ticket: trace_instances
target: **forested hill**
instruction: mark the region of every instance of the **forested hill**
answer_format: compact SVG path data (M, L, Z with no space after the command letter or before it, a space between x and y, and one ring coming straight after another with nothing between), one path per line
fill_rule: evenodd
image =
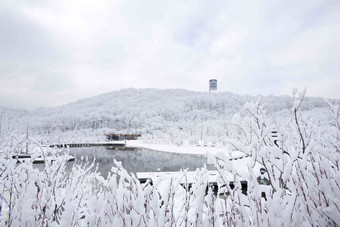
M28 125L33 134L48 135L63 134L73 132L97 132L101 135L106 132L139 133L143 134L144 138L155 139L162 138L168 141L175 141L184 136L193 142L201 140L218 140L225 135L225 125L235 113L242 112L243 106L247 101L255 101L260 98L266 108L269 115L275 113L288 113L293 105L293 98L289 96L275 96L257 97L245 95L239 95L228 92L209 93L205 92L196 92L180 89L134 89L130 88L111 92L58 107L50 108L40 108L29 112L21 111L19 115L15 115L15 120L11 122L18 131L23 131ZM325 109L328 104L321 98L306 98L301 109L306 111L311 110L316 111ZM2 119L2 127L6 126L5 119ZM333 101L339 103L339 99Z
M227 114L234 110L238 111L243 106L245 102L252 101L256 101L259 97L264 104L269 112L273 112L291 108L293 104L293 98L290 96L261 96L239 95L229 92L210 93L204 92L197 92L180 89L139 89L129 88L102 94L97 96L81 100L62 106L53 108L40 109L30 112L36 116L58 112L61 113L74 112L91 112L101 114L108 113L114 113L131 112L137 114L148 110L157 110L163 112L166 110L176 110L180 112L184 112L196 109L199 110L213 110L223 114L227 108ZM323 98L307 97L304 102L302 108L306 110L318 107L326 107L327 105ZM339 103L339 99L334 101Z

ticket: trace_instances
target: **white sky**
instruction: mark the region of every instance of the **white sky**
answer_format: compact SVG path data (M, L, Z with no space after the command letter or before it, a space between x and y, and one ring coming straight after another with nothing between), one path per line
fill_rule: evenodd
M208 80L212 78L218 79L218 90L235 92L239 94L290 95L293 87L306 87L308 96L322 96L340 99L340 1L316 0L275 0L196 1L192 0L131 0L127 1L103 0L43 0L29 1L11 0L0 2L0 106L34 108L41 106L56 106L114 90L131 87L140 88L150 87L157 88L181 88L198 91L208 91Z

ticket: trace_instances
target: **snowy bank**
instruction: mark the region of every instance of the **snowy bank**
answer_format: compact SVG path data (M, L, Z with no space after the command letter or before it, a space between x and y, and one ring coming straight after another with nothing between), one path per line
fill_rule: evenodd
M153 144L143 143L143 141L134 140L130 140L125 142L127 142L127 146L132 147L139 147L146 148L159 151L174 153L185 154L190 154L207 156L211 155L215 156L219 156L221 154L225 155L231 159L230 163L237 173L244 179L249 179L249 173L248 166L251 162L251 157L245 157L245 154L239 151L231 151L226 147L213 147L191 146L179 146L167 144ZM256 163L254 167L253 166L254 173L259 173L261 166L260 164Z
M146 148L159 151L174 153L185 154L191 154L202 155L211 154L215 155L221 152L226 153L230 155L230 158L239 158L244 157L244 153L237 151L231 151L226 147L216 147L194 146L179 146L167 144L153 144L143 143L143 141L137 140L128 140L127 142L126 140L126 145L130 147L139 147Z

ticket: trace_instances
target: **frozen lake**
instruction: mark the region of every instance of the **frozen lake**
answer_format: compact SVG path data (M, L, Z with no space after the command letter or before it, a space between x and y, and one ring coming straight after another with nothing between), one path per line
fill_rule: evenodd
M102 175L106 177L108 172L110 171L113 164L113 159L115 159L122 162L123 167L129 172L135 173L138 172L150 172L165 171L177 171L188 168L189 170L193 171L204 166L207 161L205 156L201 155L171 153L153 150L145 148L126 148L128 149L121 148L111 149L107 147L82 147L78 148L70 148L68 153L76 157L76 161L81 160L81 156L87 157L91 163L95 158L98 165L98 171L102 173ZM209 169L213 169L210 166Z

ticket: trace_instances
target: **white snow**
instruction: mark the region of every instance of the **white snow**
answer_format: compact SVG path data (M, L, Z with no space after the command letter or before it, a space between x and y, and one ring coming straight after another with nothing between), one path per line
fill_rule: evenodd
M217 154L221 152L229 154L231 158L237 158L244 157L244 153L237 151L230 151L227 147L223 147L193 146L179 146L167 144L157 144L143 143L143 141L137 140L129 140L125 142L128 147L141 147L159 151L169 152L172 153L187 154L206 155L207 153L212 154Z

